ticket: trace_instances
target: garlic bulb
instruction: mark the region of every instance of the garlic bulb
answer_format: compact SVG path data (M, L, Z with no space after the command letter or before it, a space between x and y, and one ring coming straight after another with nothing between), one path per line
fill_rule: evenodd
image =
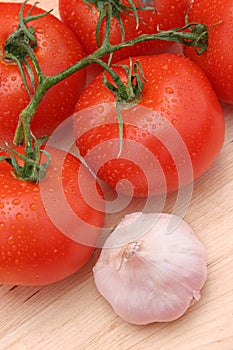
M127 322L140 325L155 322L165 322L177 319L187 310L194 300L200 300L200 290L206 281L207 271L205 250L202 244L195 235L190 226L173 214L156 214L134 213L126 216L113 232L105 244L98 260L93 270L95 283L99 291L108 301L119 316ZM153 217L154 224L147 225L147 232L135 240L122 247L113 247L114 241L119 240L119 235L125 235L132 227L133 221L138 222L138 219L146 221L148 216L150 223ZM174 227L169 229L172 222ZM112 245L113 248L105 248Z

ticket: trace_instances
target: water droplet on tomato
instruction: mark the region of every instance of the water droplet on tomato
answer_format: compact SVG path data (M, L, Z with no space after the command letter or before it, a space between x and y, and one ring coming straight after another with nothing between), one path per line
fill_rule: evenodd
M164 90L169 94L173 94L174 92L174 90L172 88L168 87Z
M37 209L37 205L34 203L33 202L30 206L31 211L32 210L36 210Z
M21 90L26 91L26 88L24 84L21 84Z
M98 106L97 110L99 113L103 113L104 111L104 107L102 106Z
M5 223L1 222L0 225L0 231L5 231L6 230L6 226Z
M94 40L96 40L96 33L94 31L91 35L91 39Z
M150 124L153 120L152 117L147 117L148 124L149 122Z
M18 205L22 202L18 199L14 199L12 202L13 205Z
M12 245L14 244L14 240L13 236L9 236L8 238L8 242L11 246Z
M16 219L20 221L23 220L23 216L22 213L17 213L16 218Z
M4 203L0 203L0 209L3 209L4 207Z
M42 34L45 32L43 28L36 28L36 32Z

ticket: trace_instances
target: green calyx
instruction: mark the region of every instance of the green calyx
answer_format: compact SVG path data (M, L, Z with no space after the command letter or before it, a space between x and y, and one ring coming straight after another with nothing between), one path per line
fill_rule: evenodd
M118 121L119 135L120 145L118 154L118 158L121 155L123 143L123 122L121 113L121 109L129 108L140 101L143 92L144 84L146 81L142 68L139 61L135 61L133 65L132 59L130 59L129 65L123 64L115 64L112 66L123 68L125 72L126 76L126 80L125 84L118 73L110 67L110 60L108 64L100 59L92 58L90 62L99 64L104 70L103 79L103 83L107 89L113 92L116 98L116 110ZM110 75L112 82L107 78L106 73Z
M10 35L6 41L4 47L4 58L7 60L12 60L16 62L18 66L26 88L28 93L31 98L32 96L31 90L32 87L33 93L35 90L35 79L33 71L30 62L32 63L35 69L39 79L41 79L43 76L36 58L34 54L34 50L37 46L37 41L34 28L31 26L26 26L26 24L30 22L43 17L52 11L50 11L37 15L33 16L32 12L35 7L37 3L34 4L30 9L26 17L23 17L25 6L28 1L25 1L22 5L19 15L19 23L18 27L15 32ZM31 84L31 88L26 78L25 69L30 79Z
M114 84L107 79L106 74L103 75L103 83L109 90L113 92L116 97L116 110L118 122L119 134L119 138L120 142L118 156L119 158L122 152L123 142L123 121L121 113L121 109L129 108L140 101L146 79L144 75L139 61L134 61L134 65L131 58L129 65L113 65L120 67L124 69L127 77L127 80L125 84L123 82L120 78L118 74L110 72L111 77L114 83Z
M5 161L11 165L13 169L14 176L20 180L37 183L46 176L46 171L48 167L52 160L52 159L49 153L41 149L42 145L48 137L43 137L34 141L34 145L25 150L25 155L23 155L7 144L6 145L6 152L9 156L0 156L0 162ZM47 162L40 164L41 154L43 153L47 156L48 160ZM23 161L23 166L19 165L19 161L17 159Z
M114 64L113 66L118 67L122 67L125 71L127 78L127 82L125 83L120 79L119 75L114 72L109 72L113 81L115 84L111 83L107 78L105 73L103 76L103 82L105 86L115 94L116 98L116 102L123 104L130 104L137 103L140 99L141 95L143 91L144 83L146 80L140 64L137 60L133 65L132 59L130 59L129 67L127 64L121 65Z
M111 8L111 14L112 18L116 18L118 22L120 27L122 43L125 39L125 32L124 27L121 16L123 14L130 16L134 16L136 21L136 29L138 28L139 24L139 20L138 11L141 10L150 10L155 11L157 10L153 7L146 6L140 7L136 7L133 1L134 0L129 0L129 6L124 5L123 6L122 1L116 0L83 0L86 5L92 10L91 4L95 6L99 13L96 29L96 36L98 47L101 47L100 36L101 23L102 24L104 19L106 18L107 14L106 15L107 7L110 6Z
M161 34L160 40L165 40L173 42L179 43L185 46L190 46L194 47L195 51L199 55L203 54L206 50L208 46L209 32L208 27L204 24L197 23L195 22L189 23L186 16L186 24L184 27L178 28L174 28L171 30L164 31L160 31L158 27L157 31L158 29L158 34Z

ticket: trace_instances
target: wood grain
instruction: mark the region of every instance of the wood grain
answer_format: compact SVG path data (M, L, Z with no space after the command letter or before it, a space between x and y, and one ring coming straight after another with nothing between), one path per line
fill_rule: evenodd
M96 349L109 350L173 350L233 350L233 281L232 277L233 265L233 169L233 106L224 106L226 125L226 132L225 143L221 153L216 161L207 173L195 182L193 196L185 217L186 221L191 225L206 247L208 262L208 279L202 291L202 299L188 310L183 317L173 323L153 324L143 327L130 325L124 322L115 314L107 303L98 293L94 285L91 271L98 255L97 250L88 263L81 271L61 282L41 288L33 287L24 287L0 286L1 305L0 312L0 350L7 350L74 350L92 350ZM40 7L47 9L54 7L54 13L58 16L57 1L40 0ZM171 195L167 200L167 206L173 207L174 199Z

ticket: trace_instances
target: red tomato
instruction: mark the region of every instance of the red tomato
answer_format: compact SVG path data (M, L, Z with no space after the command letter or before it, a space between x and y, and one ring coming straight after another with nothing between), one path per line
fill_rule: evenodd
M185 16L191 0L164 0L152 1L135 0L134 3L136 7L150 6L156 8L157 12L150 10L142 10L138 11L140 20L138 29L136 29L136 21L134 16L123 14L121 16L125 31L125 40L129 40L145 33L149 34L156 33L158 25L161 30L167 30L176 27L182 27L185 23ZM76 35L83 47L84 51L88 54L92 53L97 49L96 34L96 28L99 12L90 2L91 11L83 0L59 0L59 9L61 18L64 22ZM170 42L160 41L156 40L139 44L131 47L126 48L114 53L113 60L115 62L121 59L139 55L153 54L162 52L168 48L171 44ZM110 41L113 44L121 42L121 33L119 24L116 18L112 18ZM126 0L122 0L122 5L130 6L130 2ZM103 25L101 29L101 40L102 40L105 26Z
M220 152L224 137L224 121L222 109L210 83L200 68L188 59L178 55L170 54L163 54L152 56L143 56L133 59L140 61L146 80L141 98L135 107L122 110L123 124L123 147L121 156L117 159L117 153L119 149L119 131L115 109L111 104L115 99L114 94L103 85L102 74L95 78L82 94L76 106L77 114L74 115L74 132L81 155L85 156L90 165L99 176L115 188L120 180L129 180L134 188L134 196L141 197L150 194L159 194L165 191L173 191L203 174L210 166ZM126 81L124 70L118 66L113 69ZM129 193L123 182L118 188L122 192ZM189 176L188 162L190 162L193 173ZM130 62L126 60L121 62L125 64ZM164 176L166 181L166 187L164 188ZM160 163L161 168L157 165L156 160ZM180 180L182 176L182 184Z
M1 183L0 192L0 283L30 285L43 285L57 281L70 275L79 269L89 260L104 225L104 209L103 200L97 203L94 197L93 188L90 188L92 177L86 168L80 166L79 160L73 156L57 149L48 148L53 160L48 169L46 178L38 184L18 180L12 174L12 167L5 162L0 162L0 179ZM83 187L89 194L90 206L85 200L81 192ZM64 199L60 200L59 190L64 194ZM99 210L92 208L93 204L99 205ZM65 207L70 206L70 211Z
M221 100L233 104L233 48L232 44L233 40L233 2L230 0L195 0L189 14L189 22L199 22L207 24L210 29L209 32L209 42L207 50L204 54L198 56L192 48L185 47L185 55L189 57L198 64L204 70L212 84L217 95ZM215 27L214 26L221 21L223 21Z
M9 3L0 3L0 21L1 25L0 34L0 144L4 141L12 141L13 137L20 113L25 106L29 103L30 99L24 85L18 68L15 63L4 60L4 44L9 35L17 28L19 21L19 13L21 4ZM50 14L45 17L33 21L28 24L33 26L36 32L36 36L38 43L38 47L34 51L42 70L45 75L53 75L67 68L79 60L83 57L83 51L77 39L71 31L60 21ZM35 115L32 125L32 131L38 136L42 136L50 134L62 121L72 114L76 102L85 84L85 71L82 70L49 90L44 97ZM34 7L32 15L36 15L45 11ZM31 7L26 4L24 13L25 17Z

